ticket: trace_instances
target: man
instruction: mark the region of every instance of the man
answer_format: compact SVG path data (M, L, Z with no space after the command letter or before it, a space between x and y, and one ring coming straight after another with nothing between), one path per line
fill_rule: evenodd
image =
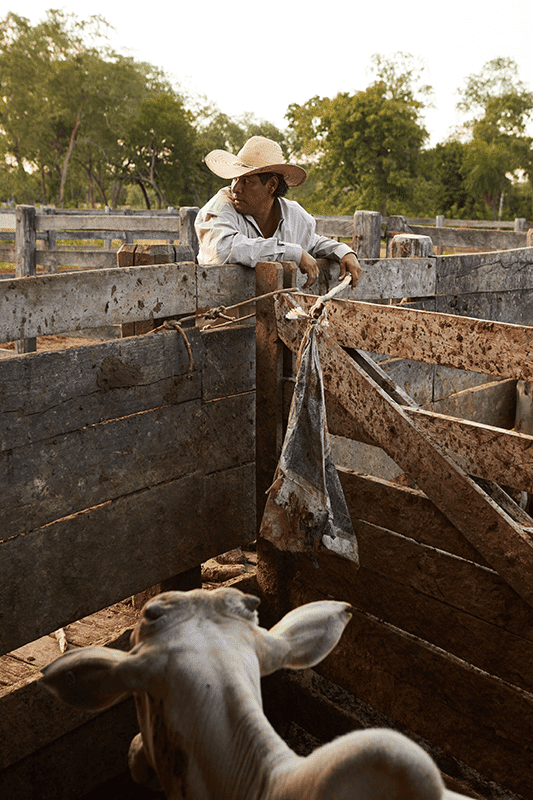
M200 210L195 225L200 247L197 261L201 264L237 263L253 267L260 261L294 261L307 277L306 287L313 284L318 277L317 257L339 261L341 280L349 271L354 287L360 277L361 271L355 252L347 245L316 234L315 220L299 204L284 197L288 189L300 185L307 177L305 170L298 166L286 163L279 143L260 136L250 138L236 156L225 151L215 150L206 156L205 161L210 170L220 177L232 180L231 186L223 188Z

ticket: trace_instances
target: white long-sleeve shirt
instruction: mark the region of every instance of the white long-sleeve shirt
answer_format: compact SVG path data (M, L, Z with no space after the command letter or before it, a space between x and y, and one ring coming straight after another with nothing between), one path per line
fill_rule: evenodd
M282 217L273 236L265 239L253 216L240 214L232 204L229 187L224 187L198 213L195 224L200 247L198 257L198 264L217 265L235 263L253 267L259 262L292 261L299 265L303 250L315 258L328 258L339 261L344 255L354 251L347 245L315 233L316 221L297 202L278 197Z

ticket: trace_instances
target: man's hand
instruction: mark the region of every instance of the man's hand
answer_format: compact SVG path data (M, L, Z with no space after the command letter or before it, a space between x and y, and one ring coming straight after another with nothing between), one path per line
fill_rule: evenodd
M319 269L316 260L310 255L306 251L302 251L302 256L299 264L299 268L303 273L307 275L307 280L303 288L306 288L314 284L318 278L319 274Z
M361 275L361 268L355 253L347 253L340 261L340 274L339 279L342 280L348 271L352 277L351 288L355 288L356 285Z

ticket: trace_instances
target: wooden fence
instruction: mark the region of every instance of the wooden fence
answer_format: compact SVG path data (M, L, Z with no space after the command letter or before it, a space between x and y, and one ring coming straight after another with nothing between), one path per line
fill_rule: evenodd
M97 213L93 212L70 212L48 208L37 209L32 206L18 206L14 212L0 212L0 261L13 262L16 266L17 276L34 275L37 267L46 272L56 272L59 266L96 269L115 267L117 250L124 243L128 244L138 240L154 240L172 243L176 241L191 246L195 254L199 251L193 225L198 208L193 207L171 208L164 212L137 212L133 211ZM89 240L102 240L103 246L88 248L85 243ZM73 245L76 240L84 242L83 246Z
M17 276L32 275L37 271L56 272L59 266L97 269L114 267L118 246L138 240L153 240L190 245L196 255L198 251L198 244L194 229L194 219L198 209L194 207L170 208L163 212L130 211L116 212L106 209L106 213L58 210L46 207L39 210L31 206L19 206L14 212L0 211L0 261L15 263ZM450 250L475 251L511 249L529 246L526 220L522 218L497 223L489 221L450 220L440 216L434 219L410 219L400 216L384 218L377 212L356 211L353 216L315 215L318 233L335 238L352 239L362 258L375 258L380 256L380 240L384 237L387 244L387 255L390 255L390 242L395 233L411 233L430 236L434 246ZM102 240L103 247L86 247L86 240ZM83 242L83 246L71 244L77 240Z
M183 323L187 341L173 328L67 350L13 356L0 362L0 554L1 664L0 763L2 786L20 800L33 797L32 786L44 786L52 764L58 765L49 797L78 797L61 767L70 756L59 743L66 732L98 730L105 721L56 709L35 683L36 667L26 643L192 568L208 558L255 538L257 482L259 515L276 460L289 393L279 402L290 359L281 357L270 308L259 305L257 343L253 324L202 331L193 322ZM450 734L449 748L517 791L525 790L524 749L530 735L513 709L518 697L529 709L531 686L517 643L529 659L530 606L420 491L401 487L382 479L357 477L346 469L366 455L350 451L342 477L350 504L365 509L355 515L359 538L389 542L390 559L363 564L360 584L340 561L338 589L357 607L356 624L367 666L352 654L358 694L438 743ZM343 301L358 301L360 325L348 344L381 354L379 363L419 404L482 423L477 439L469 426L453 429L451 448L463 443L463 470L477 474L471 460L478 457L482 476L532 492L531 465L525 450L532 438L502 430L513 425L516 379L532 380L529 344L507 337L504 363L501 349L474 363L474 355L494 327L459 327L458 314L507 322L520 333L533 319L533 249L476 256L362 260L363 274L356 290L347 289ZM283 284L283 275L252 271L238 266L204 267L191 261L4 279L0 284L0 342L110 325L139 326L249 299ZM463 676L456 659L470 660L465 688L504 705L503 733L488 735L486 713L480 710L481 748L506 756L499 771L467 740L479 708L467 704L465 731L459 724L460 710L450 711L443 693L451 686L447 677L432 707L428 696L442 675ZM330 407L330 424L341 455L355 438L379 454L386 443L361 434L350 410ZM79 733L77 775L87 788L111 774L118 761L98 772ZM393 327L398 316L418 311L387 304L413 297L428 316L407 318L401 333ZM287 582L276 602L305 600L307 583ZM413 689L404 671L411 656L425 678ZM394 643L395 664L383 668L379 646ZM444 343L447 322L433 314L452 311L454 341ZM317 292L323 293L339 273L324 270ZM455 354L456 360L429 353L431 341ZM446 654L432 650L429 614L434 613L436 643ZM421 609L408 624L401 613L416 601ZM385 617L389 597L398 595L397 616ZM119 708L106 715L113 730L122 725ZM331 583L328 563L316 581L316 588ZM442 732L435 731L440 702L447 713ZM466 586L465 609L450 600ZM511 685L503 696L488 692L503 681ZM501 636L503 655L513 654L504 673L505 658L496 659ZM488 672L490 681L475 683L476 669ZM436 426L439 417L409 413ZM413 707L430 709L417 723ZM343 683L342 668L332 667L331 675ZM422 332L421 318L439 325ZM480 447L482 435L501 447L488 446ZM479 662L469 655L481 641ZM457 628L458 651L448 640ZM433 564L433 547L445 553ZM408 583L414 569L420 584Z
M359 545L361 567L321 545L311 552L296 521L268 502L258 543L260 587L280 614L304 602L328 596L346 600L354 605L354 618L338 648L317 670L402 727L526 799L533 794L531 755L533 747L533 595L530 578L533 567L533 520L499 488L499 484L533 493L533 436L514 431L514 388L516 379L533 380L533 248L488 255L437 257L424 261L433 287L421 281L415 295L426 298L410 307L335 299L328 304L328 324L319 337L330 433L354 445L352 468L337 464ZM293 380L291 363L281 343L296 354L307 323L285 318L292 301L283 295L264 301L258 320L257 393L271 414L258 417L256 437L269 457L257 466L257 495L261 508L278 459ZM291 280L281 269L266 264L258 274L260 286L279 287ZM380 475L382 463L366 456L371 450L384 453L397 468L393 482ZM364 274L389 263L367 261ZM296 297L305 310L310 304L308 297ZM418 259L404 259L416 269Z
M91 344L77 348L14 356L0 361L0 610L0 696L0 782L4 795L19 798L73 798L125 767L129 735L135 734L135 713L129 701L91 724L91 716L56 707L35 682L44 649L50 661L60 653L52 644L26 645L49 633L162 582L177 589L181 582L167 582L214 556L255 539L254 325L202 332L193 323L183 328L186 338L175 329ZM191 262L9 279L0 282L2 341L113 323L137 324L141 321L195 314L197 309L228 304L253 291L253 273L241 267L201 268ZM102 620L84 621L73 642L105 644L118 636L101 629ZM87 759L87 737L106 744ZM78 755L60 743L67 732ZM114 731L107 739L103 732L110 726ZM117 739L116 729L127 731Z

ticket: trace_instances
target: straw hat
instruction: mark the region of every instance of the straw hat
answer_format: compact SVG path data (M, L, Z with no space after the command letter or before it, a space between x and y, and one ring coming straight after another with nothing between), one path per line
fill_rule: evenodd
M280 145L276 142L261 136L253 136L245 144L237 155L221 150L211 151L205 158L205 162L211 171L220 177L227 179L232 179L247 174L257 174L265 172L273 172L283 175L289 187L295 187L304 182L307 176L305 170L298 166L286 163Z

